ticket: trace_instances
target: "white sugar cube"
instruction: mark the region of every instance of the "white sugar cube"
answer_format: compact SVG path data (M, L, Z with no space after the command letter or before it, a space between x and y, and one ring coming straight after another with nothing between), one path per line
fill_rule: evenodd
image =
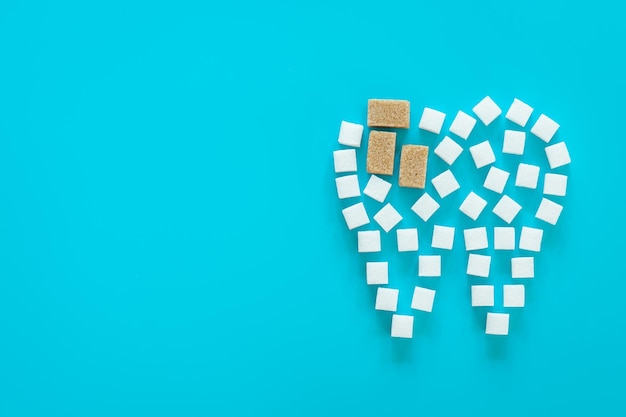
M523 226L520 234L519 247L520 249L525 250L536 252L540 252L543 234L543 230L531 227Z
M452 165L456 160L463 150L464 149L453 140L446 135L444 138L435 149L434 153L447 163L448 165Z
M505 130L504 135L503 148L502 152L507 154L520 155L524 154L526 134L525 132L509 130Z
M391 337L402 338L412 338L413 330L413 323L414 319L413 316L393 314L392 318Z
M356 172L357 170L356 153L355 149L346 149L344 150L338 150L333 152L334 164L334 168L336 173L350 172Z
M384 207L375 214L373 218L382 228L386 232L388 232L399 223L402 219L402 217L389 202Z
M511 259L512 278L534 278L534 257L515 257Z
M495 155L489 141L485 141L480 143L469 148L470 153L474 161L476 168L481 168L490 164L494 163L496 160Z
M509 314L499 313L495 313L487 312L486 329L486 334L493 335L508 335L509 327Z
M443 125L446 115L445 113L426 107L425 107L419 124L419 128L436 134L439 134Z
M425 277L437 277L441 276L441 256L437 255L423 255L418 257L418 276Z
M524 307L525 303L525 289L524 285L503 285L503 307Z
M548 199L542 198L541 202L535 216L536 218L544 221L552 225L556 225L563 209L563 206Z
M386 181L375 175L371 175L371 176L364 190L364 194L379 202L383 202L387 196L392 184Z
M460 186L453 174L450 170L446 170L431 180L432 183L441 198L444 198L453 192L459 189Z
M470 251L484 249L488 248L488 243L487 232L485 227L477 227L479 228L464 229L464 236L466 251Z
M465 140L468 138L476 124L476 119L462 111L458 111L458 112L449 129L450 132L456 135Z
M380 231L376 230L374 231L360 231L357 233L358 247L358 252L361 253L381 252L381 246Z
M545 152L551 169L555 169L568 164L572 162L567 148L565 142L561 142L556 144L545 147Z
M494 307L494 285L471 285L471 301L472 307Z
M473 111L483 123L486 126L495 120L502 112L502 111L494 101L488 96L487 96L482 100L472 109Z
M339 199L344 199L349 198L356 197L360 196L360 189L358 180L358 176L356 174L352 175L349 175L336 178L336 186Z
M403 252L418 251L418 230L415 228L409 228L407 229L396 229L397 237L397 244L399 252Z
M339 135L338 142L343 145L355 147L360 147L364 126L359 124L351 123L346 121L342 121L341 123Z
M492 166L489 171L483 184L483 187L487 189L501 194L503 191L510 175L508 172L498 168Z
M384 285L388 284L388 262L366 262L366 281L368 285Z
M377 294L376 298L375 307L376 310L389 311L395 312L397 310L397 306L399 291L398 289L387 288L383 287L379 287L377 290Z
M504 117L509 120L513 122L522 127L525 127L534 109L530 106L522 101L515 98L512 104Z
M540 169L538 166L520 163L518 167L515 184L516 186L525 188L534 189L537 187Z
M543 193L547 195L561 196L565 196L566 194L568 177L560 174L546 173L544 179L544 188Z
M470 192L464 200L461 205L459 209L470 218L475 221L480 215L488 203L474 192Z
M436 291L429 289L421 287L416 286L414 290L411 306L412 309L428 312L432 312L433 305Z
M541 114L531 129L531 133L538 137L542 140L547 143L551 140L558 129L560 125L550 118L543 114Z
M349 230L352 230L359 227L370 223L370 221L364 206L362 202L360 202L341 210Z
M520 211L522 208L522 206L512 199L506 195L503 195L496 205L494 207L492 211L495 214L503 220L508 224L510 224Z
M491 261L491 256L482 255L476 254L469 254L468 261L466 273L469 275L488 278L489 276Z
M494 250L515 250L515 227L494 227Z
M414 204L411 208L424 222L428 221L433 214L438 210L440 206L428 193L424 193Z
M450 250L453 248L455 229L454 227L449 227L445 226L435 225L434 227L432 239L432 248L446 249Z

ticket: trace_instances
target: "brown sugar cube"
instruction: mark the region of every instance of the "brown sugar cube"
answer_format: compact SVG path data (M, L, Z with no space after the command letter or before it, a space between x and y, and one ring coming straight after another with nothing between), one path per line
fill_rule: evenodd
M399 186L404 187L417 188L424 189L426 181L426 173L429 148L427 146L415 145L404 145L401 150L400 166L399 173Z
M367 172L372 174L393 175L394 167L394 161L396 141L396 132L371 131L369 135L368 144L366 168Z
M368 102L368 116L367 125L371 127L407 128L409 128L410 122L410 102L406 100L397 100L371 99Z

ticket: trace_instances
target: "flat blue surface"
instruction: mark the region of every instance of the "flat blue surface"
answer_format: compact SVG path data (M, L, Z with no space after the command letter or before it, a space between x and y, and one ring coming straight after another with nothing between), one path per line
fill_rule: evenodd
M430 416L625 415L626 356L623 250L625 228L623 108L625 81L623 6L618 1L572 2L286 2L46 2L4 1L0 13L0 416L148 416L417 415ZM505 108L518 96L560 122L559 138L567 141L573 161L566 206L557 228L547 231L535 278L528 290L526 308L512 316L510 337L500 340L483 335L484 311L471 311L464 251L455 251L444 263L444 277L431 285L439 290L433 315L417 314L414 340L391 340L388 313L373 311L374 290L364 285L363 257L356 256L356 238L344 225L334 186L332 156L341 119L365 122L365 101L372 97L408 98L416 110L428 105L451 114L471 107L487 93ZM415 257L406 256L393 278L402 289L417 284ZM407 142L433 144L435 137L417 133L418 112L414 112ZM408 312L409 291L401 294L401 311ZM438 161L431 164L429 175L444 166Z

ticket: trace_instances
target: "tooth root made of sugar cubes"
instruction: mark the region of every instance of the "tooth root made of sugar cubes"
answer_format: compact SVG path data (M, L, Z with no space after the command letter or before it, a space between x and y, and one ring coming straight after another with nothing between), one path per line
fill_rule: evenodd
M334 169L336 173L352 172L356 172L357 170L356 153L355 149L345 149L343 150L338 150L333 152L334 164Z
M418 276L423 277L441 277L441 255L422 255L418 257Z
M522 284L511 284L503 286L503 307L521 308L525 306L525 286Z
M469 254L467 267L466 271L467 275L487 278L489 277L491 261L491 256L475 254Z
M476 228L464 229L464 239L465 243L466 251L470 251L484 249L488 249L488 241L486 227L480 227Z
M502 152L506 154L519 155L523 155L525 148L526 133L521 131L505 130L504 135L503 147Z
M381 227L385 232L388 232L394 227L402 220L402 217L389 202L384 207L375 214L373 218Z
M367 126L372 127L405 128L410 128L410 105L409 101L403 100L375 99L370 99L368 102Z
M560 125L550 118L544 114L541 114L531 129L530 132L542 140L547 143L551 140L556 133L560 126Z
M494 101L488 96L487 96L479 102L472 110L475 113L485 126L491 124L497 117L501 115L502 111Z
M378 310L395 312L397 309L399 290L390 288L382 287L377 288L377 294L375 304L375 309Z
M491 164L495 162L496 158L492 148L489 141L484 141L480 143L469 148L470 153L477 169L479 169L483 167Z
M335 178L338 197L339 199L343 199L357 197L361 196L359 184L358 177L355 173L354 175L349 175Z
M514 250L516 242L516 233L514 227L494 227L494 250Z
M486 334L493 335L508 335L509 331L509 314L503 313L494 313L488 312L486 322Z
M392 184L386 181L375 175L371 175L370 179L369 179L363 192L364 194L377 201L382 203L386 198L391 188Z
M437 110L425 107L422 114L419 124L419 128L436 134L439 134L443 125L446 115L446 114Z
M451 250L453 248L455 229L454 227L443 226L439 225L435 225L433 231L431 247L434 248Z
M556 225L563 209L563 206L548 199L542 198L541 202L537 211L535 215L536 218L544 221L552 225Z
M417 310L427 312L432 312L436 291L426 288L415 286L411 304L411 308Z
M494 207L492 211L496 215L508 224L510 224L521 210L523 207L507 195L503 195L496 205Z
M518 166L515 183L516 186L519 187L532 189L536 189L538 181L540 170L538 166L521 163Z
M434 153L447 163L448 165L452 165L460 155L464 149L453 140L446 135L444 138L434 150Z
M491 166L488 173L482 186L487 189L495 192L500 194L503 192L509 177L510 177L510 173L496 167Z
M399 174L399 185L403 187L424 189L426 182L426 175L429 149L427 146L417 145L402 145L401 152Z
M546 173L544 179L544 186L543 193L547 195L560 196L566 196L568 177L565 175L550 173Z
M567 148L565 142L559 142L559 143L545 147L545 152L551 169L555 169L569 164L571 163L571 159Z
M417 228L409 228L405 229L396 229L397 239L398 252L410 252L417 251L419 246L418 241L418 232Z
M349 230L352 230L359 227L370 223L370 221L364 206L362 202L360 202L341 210Z
M413 316L405 315L393 314L392 317L391 333L391 337L400 338L412 338L413 332L413 324L414 320Z
M366 253L381 252L381 244L380 231L375 230L373 231L360 231L357 233L358 249L358 253Z
M541 229L531 227L523 226L520 235L519 245L519 249L524 250L535 252L540 252L543 235L543 230Z
M525 127L534 109L531 106L516 98L515 98L512 103L507 112L505 116L506 119L522 127Z
M426 223L430 218L440 207L439 203L436 202L429 194L425 192L413 205L410 209L414 212Z
M449 129L450 132L456 135L465 140L467 140L476 124L476 119L462 111L458 111L458 112Z
M389 175L393 175L394 167L394 161L396 141L396 132L373 131L369 133L366 166L366 171L371 174Z
M471 285L471 303L472 307L494 307L494 285Z
M432 183L440 197L444 198L460 188L460 186L451 170L446 170L431 180Z
M346 121L342 121L341 123L339 135L338 142L343 145L348 146L359 148L361 144L364 126L360 124L351 123Z
M511 260L511 266L512 278L534 278L534 257L513 257Z
M488 202L482 198L475 193L471 191L464 200L459 208L459 210L473 220L477 220L480 215L486 206Z
M366 281L368 285L388 285L388 262L366 262Z

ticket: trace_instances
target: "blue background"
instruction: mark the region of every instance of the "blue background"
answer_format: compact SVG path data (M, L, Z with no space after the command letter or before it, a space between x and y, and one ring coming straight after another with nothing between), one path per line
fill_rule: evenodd
M494 2L355 2L128 2L124 1L60 2L3 1L0 9L0 416L414 415L472 415L625 414L625 286L623 262L624 169L623 106L625 83L623 5L601 0L592 4L563 1ZM444 278L427 284L439 289L433 315L417 314L413 341L390 339L388 314L373 310L374 290L364 285L363 256L356 256L355 235L345 229L334 187L332 163L340 119L365 122L365 104L368 97L410 98L414 111L407 142L433 144L435 137L417 133L418 110L427 105L452 115L459 109L468 110L487 93L505 108L517 96L558 121L572 157L570 185L559 227L547 231L534 282L529 286L526 309L513 315L508 339L484 336L484 311L471 311L462 249L444 262ZM403 258L406 272L392 276L402 288L417 284L414 258ZM410 293L401 291L401 310L407 312Z

